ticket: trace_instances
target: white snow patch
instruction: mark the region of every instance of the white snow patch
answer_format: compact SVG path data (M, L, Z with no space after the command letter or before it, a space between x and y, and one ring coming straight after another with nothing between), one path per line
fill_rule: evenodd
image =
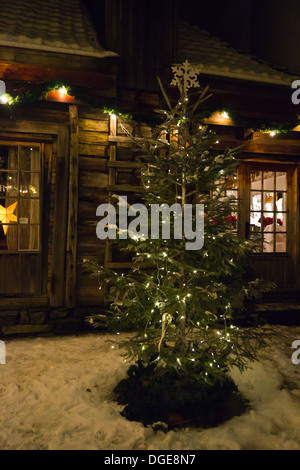
M242 374L237 370L232 370L231 374L241 391L251 401L251 410L239 417L235 417L215 428L205 430L193 428L171 431L166 434L162 431L154 432L151 427L145 428L141 423L128 421L119 414L122 409L114 400L113 389L125 375L128 367L117 349L112 349L108 340L115 339L112 335L96 334L77 335L64 337L6 339L6 365L0 365L0 393L1 405L0 428L0 449L11 450L208 450L258 450L300 449L300 365L294 365L291 360L293 340L300 339L300 328L278 327L279 335L269 348L261 353L261 358Z

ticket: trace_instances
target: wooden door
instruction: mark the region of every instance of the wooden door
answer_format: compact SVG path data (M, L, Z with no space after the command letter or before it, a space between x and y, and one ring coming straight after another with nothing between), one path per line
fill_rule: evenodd
M253 240L256 244L256 252L249 258L255 276L276 283L278 288L295 287L296 263L297 228L296 187L297 183L296 172L296 167L292 165L287 165L263 163L242 163L239 169L239 195L240 199L239 222L239 233L244 238Z
M43 260L45 260L43 233L43 215L44 193L44 162L45 144L35 142L13 142L0 140L0 295L15 295L42 295L45 291L47 282L43 273L45 272Z

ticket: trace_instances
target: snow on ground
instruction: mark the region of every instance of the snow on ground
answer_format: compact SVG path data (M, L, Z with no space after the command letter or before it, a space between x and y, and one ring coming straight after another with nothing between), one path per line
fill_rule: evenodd
M261 353L261 359L248 370L242 374L235 370L232 375L240 389L252 404L252 409L244 415L232 419L215 428L205 430L193 428L171 431L165 434L161 431L154 432L151 427L145 428L141 423L128 421L119 414L122 408L114 402L112 390L125 375L128 365L124 363L119 350L113 349L108 341L114 337L110 335L91 333L64 337L26 338L6 339L7 352L6 365L0 365L0 395L1 405L0 428L0 450L201 450L300 450L300 366L292 363L291 356L294 351L291 347L293 341L300 338L300 328L278 327L281 336L272 341L272 346Z

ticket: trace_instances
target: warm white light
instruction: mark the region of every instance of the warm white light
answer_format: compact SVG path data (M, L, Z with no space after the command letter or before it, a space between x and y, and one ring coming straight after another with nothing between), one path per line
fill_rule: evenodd
M9 98L7 94L3 94L2 96L1 94L0 100L1 104L7 104L9 102Z
M221 112L221 116L226 119L229 119L229 115L226 111L222 111L224 112Z
M275 130L271 130L273 131L270 131L269 135L273 137L274 136L276 135L276 131Z
M65 97L68 93L68 91L64 85L62 88L61 86L58 90L59 94L61 98Z

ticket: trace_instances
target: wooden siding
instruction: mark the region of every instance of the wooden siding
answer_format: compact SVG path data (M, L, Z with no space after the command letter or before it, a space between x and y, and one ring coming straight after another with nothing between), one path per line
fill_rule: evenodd
M139 197L139 169L141 165L141 156L133 151L133 146L120 122L113 123L112 118L100 110L92 111L83 106L78 106L78 118L73 104L43 103L30 110L19 109L13 124L9 119L2 120L2 110L0 117L0 137L10 140L43 142L44 148L44 220L43 263L46 273L43 277L43 288L40 296L31 299L27 296L22 299L16 295L14 299L0 299L0 309L11 309L27 308L31 305L37 308L70 308L102 306L105 300L96 280L84 270L82 263L85 258L92 258L100 264L115 268L127 268L129 260L116 250L112 251L110 244L96 238L96 210L99 204L109 202L109 196L114 193L127 194L130 201ZM259 136L255 134L253 139L245 145L240 156L245 162L249 160L294 163L300 162L300 148L297 132L273 138L266 135ZM246 132L235 126L217 126L221 132L220 143L215 146L221 150L228 145L232 148L246 142L242 137ZM270 273L279 271L279 265L287 262L283 257L274 256L267 265L257 257L252 260L255 271L263 277L270 277ZM149 135L150 129L146 125L128 129L137 136ZM294 233L296 250L293 259L299 264L299 229L297 225ZM299 211L297 207L299 196L295 174L294 183L298 195L294 202L295 215L299 220ZM289 279L280 279L280 284L286 284ZM76 124L70 124L76 115ZM59 273L58 277L53 277L53 273Z
M86 270L82 267L82 263L85 258L92 258L100 264L104 264L105 242L98 240L96 236L96 210L99 204L108 202L108 195L107 191L108 181L108 148L109 126L109 115L100 113L89 113L79 110L79 179L78 212L77 255L77 285L76 292L78 305L97 305L103 303L104 300L96 280L90 277Z

